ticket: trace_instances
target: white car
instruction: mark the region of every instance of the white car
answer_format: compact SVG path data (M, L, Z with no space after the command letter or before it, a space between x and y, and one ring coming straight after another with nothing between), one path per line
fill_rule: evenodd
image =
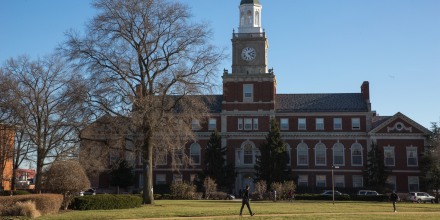
M376 191L368 190L361 190L359 191L358 191L357 195L373 196L381 195Z
M432 196L425 192L410 192L409 195L408 200L419 203L423 202L424 203L429 202L434 203L435 199L436 198Z

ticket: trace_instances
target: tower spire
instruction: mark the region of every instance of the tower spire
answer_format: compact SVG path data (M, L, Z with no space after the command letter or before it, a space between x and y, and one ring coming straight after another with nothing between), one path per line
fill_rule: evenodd
M240 15L240 19L239 24L238 33L262 33L263 31L261 25L261 13L262 7L259 0L241 0L240 7L239 5Z

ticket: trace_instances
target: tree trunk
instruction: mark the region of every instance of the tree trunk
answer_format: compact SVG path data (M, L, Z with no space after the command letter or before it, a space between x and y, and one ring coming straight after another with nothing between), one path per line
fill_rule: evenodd
M153 154L153 146L151 143L151 133L149 128L144 128L144 132L143 155L143 204L154 204L153 183L152 179L153 179L153 168L152 164Z

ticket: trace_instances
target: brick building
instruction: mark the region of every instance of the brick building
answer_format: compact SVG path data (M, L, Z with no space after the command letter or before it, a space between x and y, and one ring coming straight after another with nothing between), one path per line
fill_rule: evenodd
M0 176L0 190L11 190L11 181L13 168L12 165L13 161L14 141L14 129L10 126L4 124L0 124L0 172L2 172Z
M364 167L367 162L367 154L372 144L377 144L384 154L384 162L390 173L388 180L388 188L403 192L420 190L420 177L419 160L426 144L426 136L430 131L400 112L390 116L379 116L371 109L369 85L368 81L362 81L359 92L349 93L302 94L276 94L277 83L275 71L268 69L268 40L261 26L262 8L258 0L241 0L239 10L239 24L238 31L232 34L232 71L224 70L223 77L223 94L211 96L215 101L211 106L211 113L205 125L194 122L193 126L198 138L196 142L188 144L185 153L193 159L192 166L174 172L170 167L170 157L165 157L156 164L153 175L155 185L169 184L173 181L192 181L202 169L204 158L204 149L213 130L219 131L222 137L222 146L227 148L227 161L234 166L237 174L233 188L234 192L246 185L253 186L256 159L259 154L258 146L265 141L265 137L270 127L270 121L273 117L279 123L282 137L286 143L290 159L289 166L298 186L312 189L331 188L332 178L331 172L333 166L338 167L334 172L335 186L339 188L356 189L364 188ZM139 187L143 184L139 180L135 187Z

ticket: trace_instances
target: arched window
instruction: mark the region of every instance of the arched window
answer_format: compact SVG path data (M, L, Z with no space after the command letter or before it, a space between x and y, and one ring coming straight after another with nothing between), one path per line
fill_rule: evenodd
M358 143L354 143L351 147L351 154L352 166L363 166L363 160L362 145Z
M325 166L326 164L326 147L323 143L319 143L315 145L315 165L320 166Z
M191 164L196 165L200 165L200 160L201 162L200 156L201 158L201 148L199 144L197 143L192 143L190 147L190 152Z
M259 11L256 11L255 14L255 26L261 26L260 23L260 15Z
M343 165L345 164L344 151L344 147L341 143L337 143L333 145L333 165Z
M297 165L302 165L300 166L307 165L308 165L308 159L309 157L308 152L308 148L307 144L303 143L299 143L297 147Z
M252 11L250 10L248 10L247 13L246 21L247 25L252 25L253 20L252 15Z

